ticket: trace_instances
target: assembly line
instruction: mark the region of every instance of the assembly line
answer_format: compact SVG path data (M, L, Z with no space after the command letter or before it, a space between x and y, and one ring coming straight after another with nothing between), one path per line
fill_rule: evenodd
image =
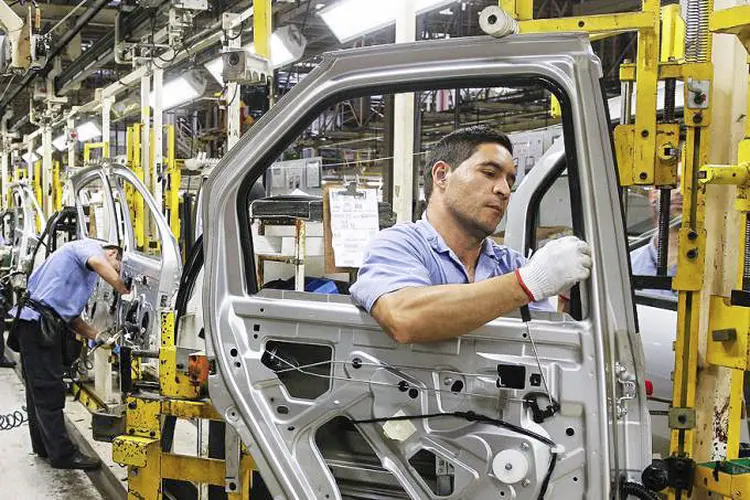
M734 499L750 496L750 308L750 6L739 0L533 2L529 0L144 0L23 3L0 1L0 310L0 438L4 484L11 498L252 499L362 500L369 499Z

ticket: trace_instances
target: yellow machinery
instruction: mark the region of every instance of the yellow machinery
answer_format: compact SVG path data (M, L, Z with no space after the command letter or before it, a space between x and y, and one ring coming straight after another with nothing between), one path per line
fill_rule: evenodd
M51 191L52 199L52 205L54 211L58 211L62 210L62 193L61 170L60 161L53 161L52 180L52 193Z
M682 167L683 218L679 233L677 274L672 281L672 288L679 292L673 399L669 414L671 433L670 456L667 461L665 494L671 499L685 499L701 490L707 493L735 499L750 498L750 459L738 460L742 399L742 380L745 370L750 370L750 230L750 127L750 106L746 118L745 138L740 145L737 165L706 165L710 143L707 132L712 120L710 91L712 87L711 32L735 34L750 52L750 5L713 12L713 1L695 2L700 8L689 13L697 31L697 42L685 53L684 24L675 5L660 9L658 1L644 0L640 12L533 20L532 2L528 0L500 0L500 6L518 21L518 32L581 31L600 34L638 31L637 63L621 65L620 78L627 90L636 84L637 103L634 123L628 115L614 133L621 185L626 189L638 185L651 185L660 190L663 199L661 211L669 212L670 190L678 187L678 155L680 126L668 115L663 123L657 123L656 103L657 81L663 80L668 91L678 79L685 83L684 127L685 135L681 151ZM734 208L744 216L739 245L740 262L736 288L729 297L711 297L706 358L707 363L732 369L730 397L723 412L709 411L715 421L698 429L696 423L700 313L700 294L704 287L704 273L706 250L705 209L707 184L730 184L738 187ZM715 440L716 429L722 429L726 451L726 461L695 464L695 443Z
M92 143L85 143L84 146L83 158L84 164L88 164L91 159L91 152L95 150L101 150L103 158L109 158L109 143L105 141L106 142Z
M145 228L144 223L145 211L144 200L129 186L126 194L128 203L131 210L131 218L134 222L134 235L137 248L142 251L146 247ZM141 159L141 125L137 123L127 129L127 163L141 181L144 181L144 171Z
M174 125L166 125L167 133L166 181L166 188L164 191L164 199L163 204L171 230L178 242L180 238L180 225L179 208L180 200L179 193L181 181L180 169L177 164L175 153L175 132Z
M174 332L174 311L161 311L161 347L158 354L160 392L158 396L127 396L126 434L115 438L113 442L113 460L128 467L128 498L145 499L162 498L162 479L175 479L226 487L230 499L249 499L250 484L253 461L249 455L242 453L238 439L233 460L231 448L227 452L227 459L223 460L175 454L162 445L162 417L183 419L222 420L207 399L201 399L201 372L207 375L208 365L204 355L191 355L190 370L178 366ZM227 477L238 477L236 482L227 482Z
M148 396L129 395L126 402L125 433L113 440L113 460L128 467L128 498L149 500L162 498L162 479L174 479L223 487L229 499L237 500L250 498L252 471L255 463L244 449L238 435L228 426L224 440L226 459L220 459L186 456L170 452L168 442L170 437L163 434L162 423L176 419L223 420L203 394L202 387L207 379L209 367L205 353L190 355L188 367L178 364L174 311L162 308L158 312L161 319L161 345L158 352L159 368L159 394ZM178 240L180 234L179 203L180 173L175 156L175 134L173 126L167 126L166 187L163 194L163 203L172 232ZM258 54L268 58L271 32L271 0L254 2L254 37ZM141 158L141 123L127 129L127 161L138 177L144 180L144 163L153 164L153 150L148 151L151 158ZM148 245L143 198L132 192L126 194L135 225L136 244L141 251ZM134 368L132 378L137 378L138 355L134 352L131 364Z
M191 354L187 368L178 359L178 349L175 342L175 312L164 307L159 312L161 320L161 345L158 353L121 352L120 363L131 366L130 379L137 380L140 376L140 361L142 357L158 357L159 393L146 395L129 394L126 399L125 433L113 440L113 460L128 467L128 498L149 499L162 498L162 479L171 479L224 487L230 499L249 499L253 459L243 451L238 436L228 429L226 460L182 455L170 452L171 433L163 425L169 419L198 419L206 421L222 421L223 417L216 412L202 390L208 373L208 362L204 354ZM163 202L170 226L175 236L180 237L179 198L180 174L175 156L175 138L173 126L167 126L166 185ZM136 244L142 252L149 246L144 201L134 190L125 193L135 227ZM142 181L145 176L141 153L141 124L135 124L127 129L127 163ZM96 407L96 401L91 401L92 409Z

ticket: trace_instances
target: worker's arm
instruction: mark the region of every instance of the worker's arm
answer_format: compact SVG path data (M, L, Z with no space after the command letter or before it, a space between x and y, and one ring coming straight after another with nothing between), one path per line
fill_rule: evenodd
M69 326L77 333L89 339L94 340L96 339L98 332L90 324L85 321L79 316L70 321Z
M371 311L371 315L390 336L400 343L418 343L445 340L467 333L506 313L529 303L530 299L519 283L516 275L513 273L473 283L429 286L417 288L406 288L384 295L377 300Z
M97 256L99 255L90 257L87 261L88 266L99 275L119 293L122 295L128 294L129 290L117 271L109 262L105 256Z
M401 343L417 343L444 340L465 334L508 312L534 301L538 301L557 294L589 276L592 262L588 245L574 237L566 237L551 242L537 252L527 264L513 273L470 284L437 285L417 287L406 287L381 295L375 302L370 311L371 315L392 338Z

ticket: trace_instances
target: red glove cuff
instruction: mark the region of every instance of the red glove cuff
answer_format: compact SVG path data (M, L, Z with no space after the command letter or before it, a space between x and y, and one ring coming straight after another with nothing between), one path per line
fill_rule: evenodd
M516 269L515 272L516 277L519 284L528 297L530 302L535 302L536 300L533 295L524 282L520 274L518 269Z

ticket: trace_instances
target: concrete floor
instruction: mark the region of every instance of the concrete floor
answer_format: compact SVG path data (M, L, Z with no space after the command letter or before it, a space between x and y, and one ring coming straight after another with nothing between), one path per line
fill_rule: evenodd
M54 470L46 461L32 453L29 435L28 424L8 431L0 431L0 494L3 498L36 500L49 499L91 500L104 498L98 492L84 471ZM0 367L0 414L6 414L16 410L25 405L24 385L14 370Z

